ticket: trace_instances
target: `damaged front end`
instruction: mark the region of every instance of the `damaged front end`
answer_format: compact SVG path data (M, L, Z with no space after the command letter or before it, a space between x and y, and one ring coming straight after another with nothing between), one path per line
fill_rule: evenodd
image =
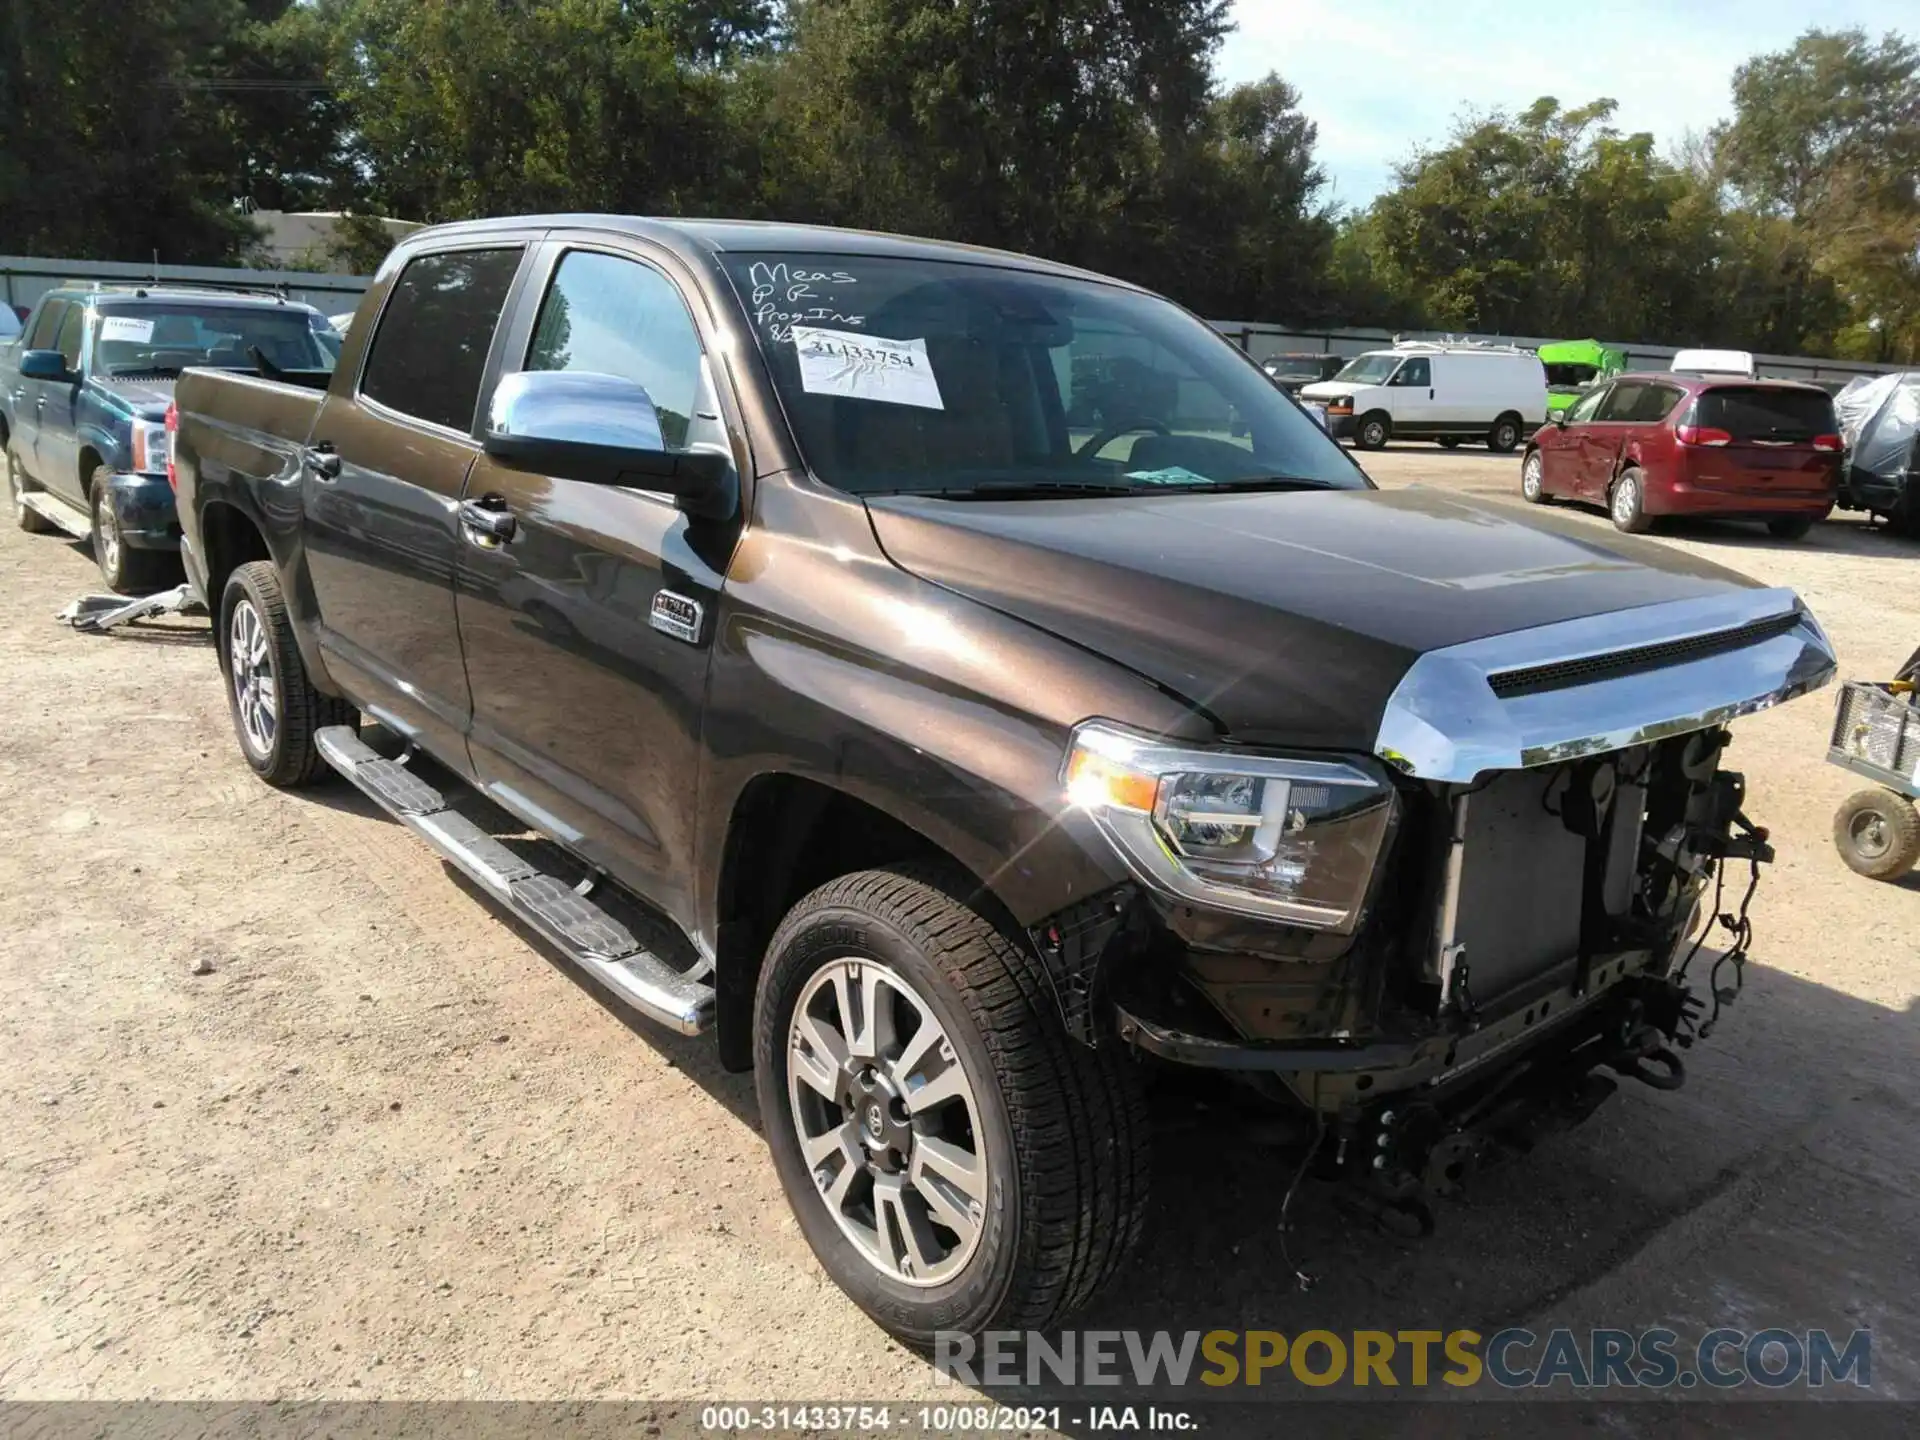
M1308 1120L1323 1169L1356 1182L1375 1207L1430 1225L1424 1196L1450 1191L1476 1161L1587 1117L1624 1075L1665 1090L1683 1083L1682 1050L1708 1033L1738 985L1749 942L1746 908L1771 847L1744 813L1745 779L1722 767L1730 719L1820 687L1835 671L1827 638L1791 592L1757 590L1518 632L1422 657L1390 703L1374 758L1195 755L1115 742L1109 726L1077 749L1067 775L1140 881L1035 929L1075 1027L1098 1044L1108 1035L1174 1064L1232 1072Z

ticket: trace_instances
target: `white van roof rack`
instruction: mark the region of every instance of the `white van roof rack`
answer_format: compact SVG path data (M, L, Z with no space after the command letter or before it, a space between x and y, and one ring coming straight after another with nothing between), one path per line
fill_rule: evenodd
M1392 349L1402 353L1472 353L1527 354L1534 353L1511 343L1473 339L1462 337L1443 337L1437 340L1405 340L1396 338Z

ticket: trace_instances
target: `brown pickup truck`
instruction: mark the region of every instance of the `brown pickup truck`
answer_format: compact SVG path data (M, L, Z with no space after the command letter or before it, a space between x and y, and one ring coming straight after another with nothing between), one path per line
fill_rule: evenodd
M1482 1153L1588 1114L1623 1074L1671 1089L1702 1017L1687 983L1691 928L1716 877L1770 858L1721 759L1727 721L1827 683L1835 664L1825 635L1797 598L1650 543L1414 490L1383 494L1254 363L1183 309L1129 285L1015 255L831 229L566 216L428 228L393 251L355 317L328 389L190 369L177 386L175 466L189 573L211 603L241 751L265 781L288 788L342 773L630 1008L680 1033L712 1032L726 1065L753 1069L772 1161L822 1265L882 1324L903 1337L1054 1324L1122 1264L1146 1216L1146 1082L1169 1066L1215 1072L1251 1104L1291 1115L1319 1174L1418 1218ZM537 864L513 837L530 830L570 869Z

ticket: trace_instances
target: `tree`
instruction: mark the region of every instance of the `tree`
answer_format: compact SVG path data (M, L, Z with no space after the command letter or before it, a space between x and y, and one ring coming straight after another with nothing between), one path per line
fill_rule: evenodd
M208 77L225 73L248 22L274 5L245 6L240 0L122 0L104 28L98 11L85 6L37 5L8 0L0 21L0 243L0 251L94 258L212 262L230 258L253 239L253 228L234 203L234 131L222 92L209 88Z
M1841 349L1875 359L1920 358L1920 48L1894 34L1873 41L1858 29L1836 32L1810 30L1784 51L1757 56L1734 72L1734 117L1713 135L1723 178L1744 203L1763 217L1782 220L1797 249L1812 254L1812 269L1843 298L1847 313L1837 326Z

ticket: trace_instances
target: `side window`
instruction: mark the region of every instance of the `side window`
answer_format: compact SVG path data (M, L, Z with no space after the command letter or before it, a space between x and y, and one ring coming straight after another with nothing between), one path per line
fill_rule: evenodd
M517 248L463 250L424 255L410 261L395 283L380 319L359 385L362 395L394 411L462 432L470 431L489 348L523 251Z
M675 285L657 270L636 261L588 251L573 251L562 257L539 311L524 368L530 371L575 371L613 375L636 382L647 392L658 412L662 437L670 450L684 449L702 382L702 350L692 319Z
M1603 422L1626 422L1634 419L1636 409L1647 387L1641 383L1630 382L1613 385L1596 418Z
M1591 392L1578 401L1568 413L1568 423L1580 423L1591 421L1602 403L1612 393L1608 387L1602 387Z
M86 318L86 308L81 305L70 305L67 310L54 345L62 354L69 371L78 370L83 331Z
M1632 418L1640 423L1656 423L1666 419L1684 392L1674 387L1654 384L1646 386L1643 394L1634 411Z
M52 300L45 305L36 319L25 349L54 349L60 326L70 308L69 302L62 300Z
M1391 383L1394 387L1426 388L1432 385L1430 361L1426 358L1414 358L1404 362Z

